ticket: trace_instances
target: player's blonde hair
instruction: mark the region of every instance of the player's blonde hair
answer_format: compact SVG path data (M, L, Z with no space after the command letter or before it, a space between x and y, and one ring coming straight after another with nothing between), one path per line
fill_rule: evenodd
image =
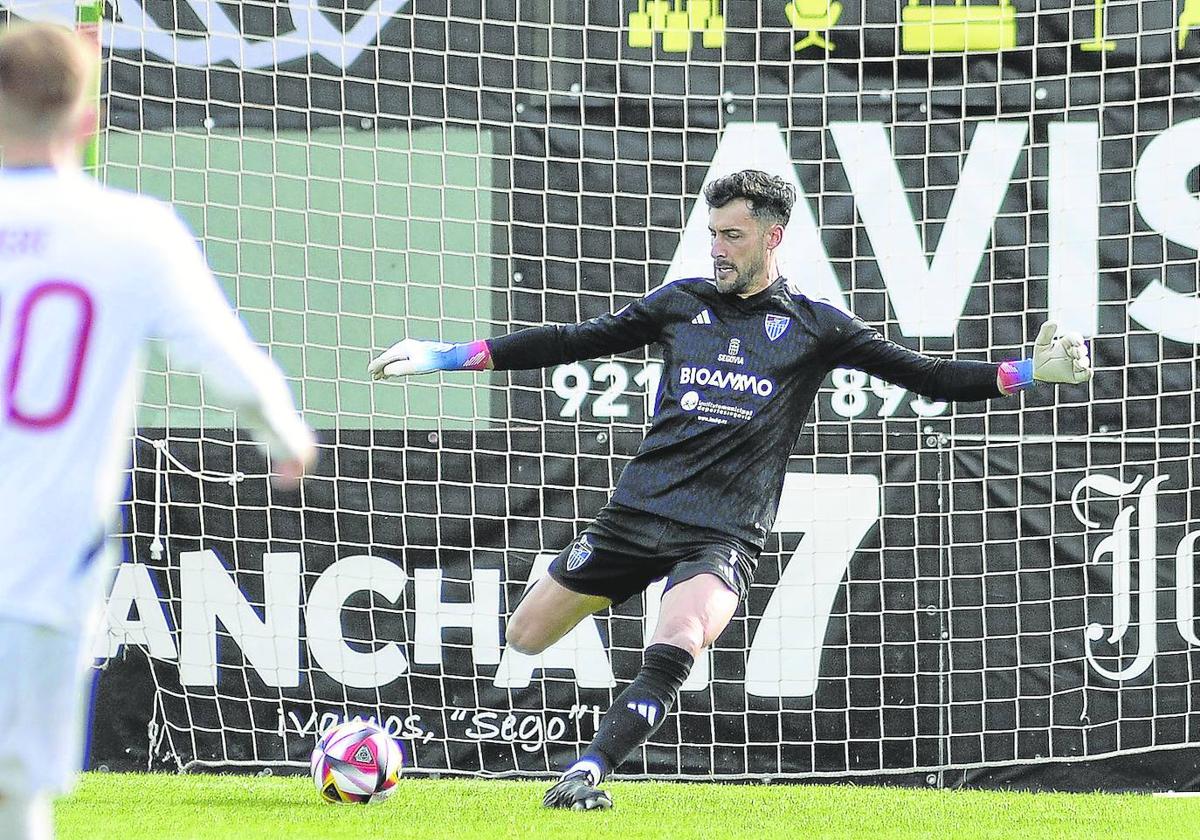
M0 30L0 138L11 140L36 141L50 138L71 128L73 119L83 106L92 75L97 71L95 57L85 42L72 31L56 25L44 23L16 23Z

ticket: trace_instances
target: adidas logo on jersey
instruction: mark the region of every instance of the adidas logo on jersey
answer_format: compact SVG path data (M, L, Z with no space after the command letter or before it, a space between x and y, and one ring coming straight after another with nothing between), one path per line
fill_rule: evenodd
M653 703L643 703L630 702L626 704L629 710L633 711L644 718L650 726L654 726L659 714L659 709L657 705Z
M703 325L711 325L712 323L711 316L709 310L705 309L695 316L691 321L692 324Z
M731 550L728 558L725 562L726 571L730 578L736 580L736 571L738 560L738 555L735 550Z

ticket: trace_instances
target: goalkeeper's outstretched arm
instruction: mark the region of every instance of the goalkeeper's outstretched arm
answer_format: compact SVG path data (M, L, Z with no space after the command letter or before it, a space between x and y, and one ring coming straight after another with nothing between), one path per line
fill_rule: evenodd
M528 370L621 353L652 343L659 338L660 316L657 309L657 296L653 293L614 314L608 314L576 324L537 326L494 338L455 344L406 338L393 345L370 362L367 369L374 380L386 380L409 375L448 370Z
M1057 324L1051 321L1043 324L1036 339L1032 358L994 363L945 359L922 354L888 340L856 317L837 312L830 315L837 323L831 331L833 338L827 358L831 367L845 366L857 368L930 398L957 401L978 401L1009 395L1040 382L1063 384L1082 384L1092 378L1091 361L1086 342L1078 333L1057 334Z

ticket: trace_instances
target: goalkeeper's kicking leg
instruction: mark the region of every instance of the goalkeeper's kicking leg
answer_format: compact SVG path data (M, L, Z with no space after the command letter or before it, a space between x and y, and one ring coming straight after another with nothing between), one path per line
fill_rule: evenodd
M722 578L710 573L702 573L673 585L663 597L659 621L652 639L646 650L642 667L633 681L616 699L601 721L595 737L589 746L545 795L544 806L587 810L612 808L611 796L598 788L602 781L657 730L672 706L697 657L720 635L737 609L739 597Z

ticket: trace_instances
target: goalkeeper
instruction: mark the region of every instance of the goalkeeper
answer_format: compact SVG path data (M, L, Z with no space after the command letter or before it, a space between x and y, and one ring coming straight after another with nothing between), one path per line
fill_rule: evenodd
M539 654L586 617L643 591L654 579L667 578L658 621L639 673L602 718L595 739L546 794L543 804L554 808L603 809L613 804L599 784L661 725L697 657L719 636L748 592L757 561L775 518L790 454L823 380L834 367L856 368L936 400L977 401L1006 396L1039 382L1079 384L1092 376L1087 346L1080 335L1057 336L1054 322L1042 325L1030 359L992 363L935 359L886 340L872 327L826 302L809 299L778 274L775 257L797 195L785 180L750 169L717 180L706 187L714 278L685 279L666 284L617 312L573 325L545 325L486 340L454 345L404 339L373 360L368 369L377 381L441 370L500 370L531 369L621 353L649 344L660 345L665 365L653 421L634 459L625 467L608 505L573 543L563 550L519 604L507 627L507 644L524 653Z

